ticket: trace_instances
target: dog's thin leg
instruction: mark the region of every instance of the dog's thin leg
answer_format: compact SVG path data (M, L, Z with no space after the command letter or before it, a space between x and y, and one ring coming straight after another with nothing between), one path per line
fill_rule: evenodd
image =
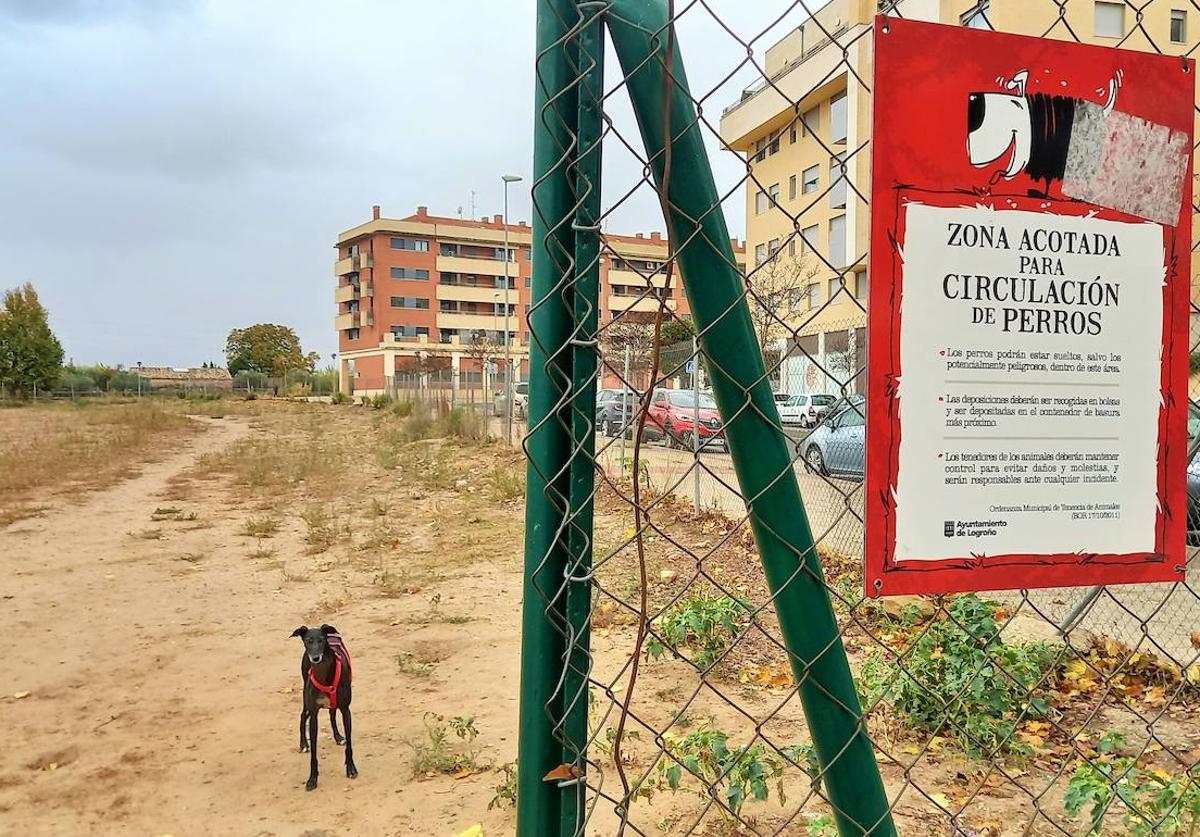
M330 708L329 715L331 724L332 734L336 745L342 745L344 740L341 733L339 732L337 724L337 711Z
M300 718L300 742L299 751L303 753L308 751L309 747L306 735L307 710L302 707Z
M316 788L318 781L317 743L318 725L317 711L315 710L308 715L309 725L310 751L310 775L305 786L306 790L312 790Z
M345 757L346 773L347 777L352 779L357 777L358 773L353 759L352 736L352 725L350 712L347 706L341 709L343 719L343 723L345 731Z

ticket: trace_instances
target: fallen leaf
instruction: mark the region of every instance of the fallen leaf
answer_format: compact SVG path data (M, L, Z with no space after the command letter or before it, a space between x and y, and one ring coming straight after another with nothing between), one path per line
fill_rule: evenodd
M543 777L543 781L562 781L575 778L579 778L582 775L579 769L573 764L562 764L552 770Z
M1193 630L1190 635L1190 640L1191 644L1195 649L1200 650L1200 630Z
M468 767L464 767L451 774L451 777L455 779L461 779L471 776L473 771Z

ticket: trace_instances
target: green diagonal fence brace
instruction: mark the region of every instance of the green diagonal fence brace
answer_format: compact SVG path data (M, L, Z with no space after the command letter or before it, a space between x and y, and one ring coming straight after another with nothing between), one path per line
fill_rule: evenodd
M750 315L696 113L677 46L668 57L668 10L664 0L612 0L605 19L621 66L656 184L663 190L666 145L664 105L670 108L671 168L667 196L670 209L667 223L703 354L722 359L712 366L712 391L724 418L731 457L744 497L748 498L750 520L790 657L827 792L841 835L894 835L890 810L822 573L811 532ZM669 100L664 71L670 66Z

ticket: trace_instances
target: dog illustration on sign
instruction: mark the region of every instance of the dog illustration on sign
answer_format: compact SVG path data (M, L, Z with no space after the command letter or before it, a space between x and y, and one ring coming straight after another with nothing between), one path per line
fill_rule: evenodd
M1002 178L1011 180L1023 171L1036 181L1063 181L1076 118L1094 109L1105 118L1113 111L1122 77L1120 70L1110 82L1107 101L1102 105L1068 96L1027 92L1029 70L1020 70L1009 80L1000 79L1006 93L975 92L968 95L968 123L967 146L970 161L974 166L982 168L1008 157L1007 166L992 175L990 182L994 184Z
M1048 198L1053 184L1060 183L1063 196L1167 225L1177 224L1190 148L1184 132L1116 110L1117 95L1124 81L1124 71L1118 70L1109 83L1106 99L1101 103L1064 95L1028 92L1030 73L1024 68L1009 79L998 79L1003 92L973 92L968 94L966 147L969 162L980 170L999 163L1004 167L992 173L988 182L991 186L1024 174L1044 187L1029 194Z

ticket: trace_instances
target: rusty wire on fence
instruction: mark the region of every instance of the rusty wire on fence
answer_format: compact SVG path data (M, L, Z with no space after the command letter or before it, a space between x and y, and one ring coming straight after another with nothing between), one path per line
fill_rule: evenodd
M545 499L562 519L534 572L538 609L559 636L551 694L540 709L563 753L563 769L549 780L571 796L561 834L833 834L858 812L839 810L825 782L841 754L818 759L798 695L807 677L781 631L776 604L790 585L822 584L836 614L839 636L816 659L845 648L891 816L900 834L1200 833L1200 588L1196 582L880 600L862 596L867 264L865 225L869 206L870 5L841 0L820 7L779 0L768 17L712 0L672 4L670 27L645 33L669 46L677 32L688 77L714 80L712 87L691 90L692 124L670 124L671 107L662 106L666 137L699 127L712 157L735 161L737 171L703 215L723 213L749 236L733 265L745 279L736 305L746 308L780 412L790 465L771 482L796 479L811 523L820 572L805 564L774 591L766 582L751 521L766 490L745 494L719 436L721 427L760 409L749 395L716 418L707 389L731 361L726 353L695 349L681 287L696 280L675 263L692 236L677 236L660 265L633 268L643 283L626 308L610 310L604 293L581 291L586 275L628 252L629 242L610 232L646 194L668 215L676 211L654 169L666 163L666 179L694 176L690 161L656 159L623 106L631 82L611 65L598 98L597 136L579 136L574 107L597 81L596 24L624 14L621 3L541 1L560 30L539 52L540 124L555 136L554 158L533 190L545 261L561 280L535 289L531 338L543 354L544 408L534 408L527 442ZM1104 25L1121 27L1107 45L1185 55L1196 52L1200 6L1151 0L1141 4L1048 0L1001 4L941 3L942 21L1072 41ZM786 115L755 135L721 129L770 89L787 100ZM599 161L586 158L602 149L642 170L598 197ZM532 441L552 429L566 448L561 470L541 472ZM555 88L542 63L551 51L572 51L576 76ZM688 30L715 34L735 57L714 70L715 51L689 50ZM594 472L595 488L580 499L566 484L581 464ZM888 15L925 17L931 11L913 0L880 3ZM571 200L548 201L538 193L556 178L571 185ZM589 353L598 371L584 381L565 362ZM550 334L549 308L569 318L568 334ZM1193 357L1200 357L1200 307L1192 304ZM571 621L569 602L582 602L587 631ZM859 833L889 833L883 822L868 822ZM552 572L555 549L567 553L562 573ZM682 81L669 71L665 104ZM583 741L571 732L583 712ZM857 709L831 695L838 712Z

